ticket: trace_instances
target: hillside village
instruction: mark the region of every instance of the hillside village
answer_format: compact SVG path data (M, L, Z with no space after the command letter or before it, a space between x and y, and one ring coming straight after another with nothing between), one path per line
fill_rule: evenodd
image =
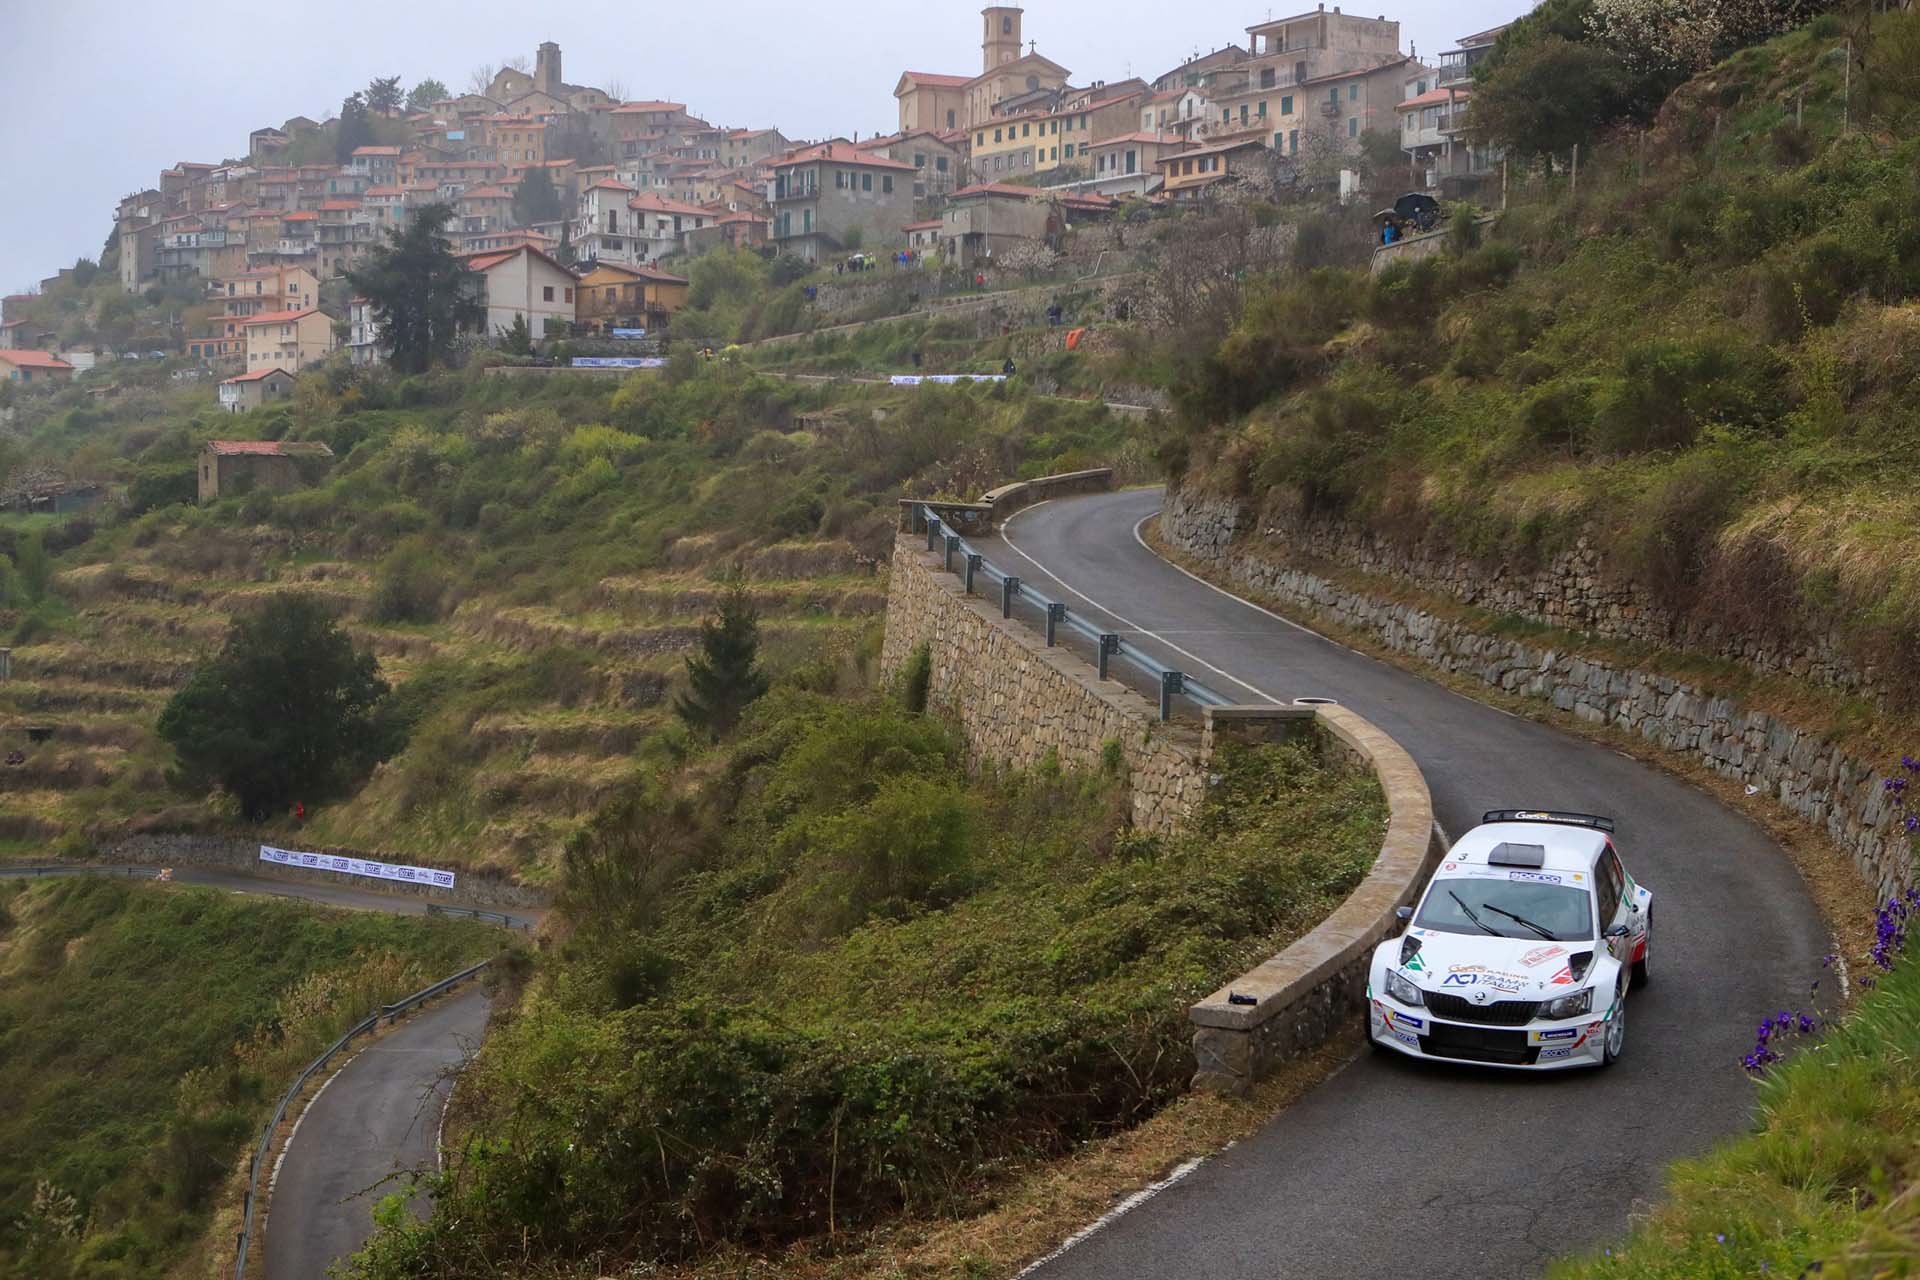
M798 273L876 269L956 273L986 285L990 269L1060 245L1080 225L1211 204L1232 191L1323 188L1352 195L1361 165L1403 167L1407 184L1457 198L1498 182L1499 153L1461 137L1473 66L1499 32L1471 34L1429 64L1402 50L1399 22L1321 7L1256 24L1216 51L1191 56L1152 80L1083 78L1038 51L1017 5L984 8L978 74L903 70L894 86L898 130L880 137L789 138L777 127L716 126L682 103L624 97L567 81L557 42L454 95L430 80L403 97L396 81L380 81L324 122L300 115L250 132L242 159L178 162L120 201L100 263L79 263L0 303L0 369L17 385L60 383L101 359L184 356L221 383L220 406L245 411L286 392L289 376L345 350L358 366L383 360L378 320L344 279L384 237L426 206L450 206L449 235L486 310L471 339L497 343L522 321L530 339L663 337L689 298L688 262L723 246L792 259ZM102 308L63 327L47 301L100 272L156 307L142 322L107 325Z

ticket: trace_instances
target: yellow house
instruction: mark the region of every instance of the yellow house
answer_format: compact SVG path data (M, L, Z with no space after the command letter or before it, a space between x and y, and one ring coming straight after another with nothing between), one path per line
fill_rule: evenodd
M577 290L576 328L603 333L616 328L661 330L667 327L671 315L686 305L689 289L689 280L647 267L600 263L582 277Z
M274 312L248 318L242 325L246 340L246 366L249 373L276 367L293 373L322 359L333 350L333 322L316 307L303 310Z

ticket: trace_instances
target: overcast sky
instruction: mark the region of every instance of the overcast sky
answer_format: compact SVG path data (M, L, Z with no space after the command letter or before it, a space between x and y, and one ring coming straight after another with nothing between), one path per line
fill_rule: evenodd
M217 161L243 155L250 130L302 113L321 120L373 76L400 74L405 85L433 76L460 92L475 67L532 52L546 38L560 43L568 82L602 86L618 80L633 97L671 98L717 125L778 126L791 138L887 132L898 122L891 90L902 69L970 75L980 69L978 4L965 0L847 0L810 6L755 0L653 7L588 0L550 6L518 0L339 0L285 4L208 0L184 7L136 0L64 0L56 5L0 0L0 80L11 108L0 128L0 290L13 292L102 247L119 197L154 183L158 170L179 161ZM1023 34L1073 73L1074 83L1159 75L1192 54L1243 40L1245 26L1296 11L1259 0L1182 4L1159 0L1028 0ZM1429 57L1464 35L1504 22L1531 7L1531 0L1456 0L1449 4L1402 4L1402 43Z

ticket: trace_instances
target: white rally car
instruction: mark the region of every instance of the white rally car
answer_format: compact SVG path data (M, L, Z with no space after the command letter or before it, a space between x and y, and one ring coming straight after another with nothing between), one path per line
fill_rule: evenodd
M1450 849L1415 909L1399 909L1407 929L1377 946L1368 975L1369 1035L1373 1044L1412 1056L1536 1070L1608 1065L1624 1051L1626 994L1647 982L1652 893L1629 877L1613 845L1613 820L1584 814L1526 810L1494 810Z

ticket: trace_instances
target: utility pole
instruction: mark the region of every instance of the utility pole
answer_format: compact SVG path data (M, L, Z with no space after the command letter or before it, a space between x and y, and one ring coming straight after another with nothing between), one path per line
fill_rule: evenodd
M1852 51L1851 37L1846 42L1846 62L1843 83L1843 136L1850 131L1850 94Z
M1579 144L1575 143L1572 148L1570 186L1570 196L1577 196L1579 149Z

